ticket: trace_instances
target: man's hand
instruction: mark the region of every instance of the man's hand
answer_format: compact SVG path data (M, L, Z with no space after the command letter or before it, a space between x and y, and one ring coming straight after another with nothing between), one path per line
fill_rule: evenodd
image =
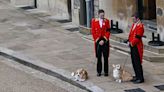
M129 40L127 43L128 46L130 46Z
M132 43L128 42L127 41L127 45L131 47L133 47Z
M104 45L104 41L102 39L99 43L101 46Z
M130 43L130 46L133 47L132 43Z

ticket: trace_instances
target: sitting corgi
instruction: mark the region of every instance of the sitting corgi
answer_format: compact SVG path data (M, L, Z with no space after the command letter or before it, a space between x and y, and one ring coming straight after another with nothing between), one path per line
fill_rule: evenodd
M133 74L131 74L124 69L122 68L120 64L119 64L114 65L113 63L112 67L113 65L113 76L115 80L115 81L120 83L124 81L129 81L133 78L132 75Z

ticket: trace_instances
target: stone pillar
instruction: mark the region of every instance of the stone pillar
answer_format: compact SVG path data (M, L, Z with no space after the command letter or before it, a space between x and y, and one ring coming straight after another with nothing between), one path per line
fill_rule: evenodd
M94 17L97 18L98 16L99 4L99 0L94 0Z
M82 0L74 0L70 1L72 2L72 22L77 25L81 24L80 23L80 1Z
M156 0L157 14L157 31L160 35L161 42L162 41L164 41L164 20L163 22L164 18L164 0Z

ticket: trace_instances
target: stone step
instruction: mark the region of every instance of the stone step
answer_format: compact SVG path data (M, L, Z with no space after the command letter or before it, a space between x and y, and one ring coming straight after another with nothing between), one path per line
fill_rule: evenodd
M148 45L148 42L151 40L144 38L143 37L144 49L146 50L153 53L158 54L164 54L164 46L152 46ZM112 39L119 42L124 43L124 41L128 39L128 34L124 33L120 34L111 34L111 39Z
M127 44L125 43L124 42L125 39L119 38L121 37L117 37L116 36L117 40L112 38L116 37L112 35L111 36L110 42L111 48L124 52L129 54L130 52L130 50ZM144 52L143 59L147 61L154 62L164 62L164 54L155 53L147 50L144 50ZM82 37L88 40L93 40L91 35L85 35ZM124 35L125 37L127 36L125 35Z
M150 52L151 51L144 50L144 52L143 59L151 62L163 62L164 60L164 54L158 54ZM111 46L112 48L128 53L130 53L130 50L128 46L126 45L128 44L118 42L113 40L110 40Z

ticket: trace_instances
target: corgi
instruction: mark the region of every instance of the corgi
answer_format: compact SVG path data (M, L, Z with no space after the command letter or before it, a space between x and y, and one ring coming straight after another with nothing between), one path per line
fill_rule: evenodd
M88 78L88 74L86 70L82 68L78 69L77 68L76 72L72 72L71 74L75 81L79 81L82 82L87 80Z
M120 64L116 64L115 66L113 63L112 67L113 65L113 77L117 83L118 82L121 83L122 82L129 81L133 78L132 74L128 72L124 69L122 67Z

